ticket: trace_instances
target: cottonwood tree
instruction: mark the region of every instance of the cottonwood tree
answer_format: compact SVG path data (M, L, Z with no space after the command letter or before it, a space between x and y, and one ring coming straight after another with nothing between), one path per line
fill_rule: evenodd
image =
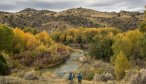
M0 24L0 51L4 51L3 50L8 52L11 51L13 43L13 37L14 35L12 29L11 29L8 27L4 25Z

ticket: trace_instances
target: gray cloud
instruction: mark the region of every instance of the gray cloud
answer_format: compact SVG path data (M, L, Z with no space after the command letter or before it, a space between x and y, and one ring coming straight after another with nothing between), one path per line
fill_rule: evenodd
M93 9L101 11L113 11L128 10L133 11L144 10L144 6L146 5L146 0L91 0L91 2L88 0L8 0L10 1L6 0L1 0L0 3L0 11L19 11L26 8L44 9L53 10L58 10L58 11L70 8L79 7L84 7Z
M118 4L119 0L115 1L116 0L108 0L110 1L105 1L97 2L87 5L90 7L105 7L117 5L119 4L119 2Z
M50 2L48 3L40 2L41 1L37 2L33 5L37 8L41 7L41 8L45 9L49 8L50 9L64 9L70 7L74 7L80 5L79 3L73 1L69 1L61 2L62 1L54 2Z
M107 0L109 1L105 1L97 3L89 4L88 6L92 8L92 7L100 10L101 9L105 11L107 10L114 11L126 10L133 11L144 10L144 6L146 5L146 0Z

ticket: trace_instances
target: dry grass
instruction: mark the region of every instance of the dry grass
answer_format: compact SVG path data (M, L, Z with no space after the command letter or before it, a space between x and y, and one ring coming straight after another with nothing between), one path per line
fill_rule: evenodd
M47 79L43 80L26 80L15 77L11 77L8 76L4 77L0 77L0 84L68 84L69 81L65 79L50 79L52 78L45 80ZM93 84L93 82L91 81L87 81L83 80L83 84ZM74 83L72 84L78 84L76 79L75 81L74 79Z
M39 80L26 80L15 77L6 76L4 77L0 76L0 84L69 84L69 81L65 79L60 79L54 78L56 79L49 78L42 80L43 79ZM126 82L122 81L119 82L115 81L102 82L98 82L92 81L83 80L82 84L128 84ZM76 78L73 82L73 84L78 84Z

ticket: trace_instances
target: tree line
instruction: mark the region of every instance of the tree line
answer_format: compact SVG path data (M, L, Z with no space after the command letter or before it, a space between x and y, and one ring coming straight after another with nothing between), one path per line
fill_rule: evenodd
M11 28L5 25L1 24L0 25L0 67L1 69L0 74L2 75L7 74L4 72L8 71L8 67L13 68L24 67L22 66L29 67L39 67L55 65L56 64L62 62L67 58L68 58L69 54L70 54L71 48L67 46L62 45L64 44L57 43L52 39L46 31L43 31L39 33L37 33L32 29L27 28L23 30L22 30L19 28Z
M119 79L123 78L125 71L125 70L129 69L133 66L134 67L135 65L139 66L144 67L146 58L146 35L145 31L142 31L141 28L135 30L131 30L126 32L121 32L120 30L113 28L73 28L71 29L69 29L62 32L57 31L51 34L51 37L57 42L63 43L67 45L76 43L82 45L89 45L88 48L89 55L91 58L105 61L110 62L115 68L115 74L117 78L118 79Z

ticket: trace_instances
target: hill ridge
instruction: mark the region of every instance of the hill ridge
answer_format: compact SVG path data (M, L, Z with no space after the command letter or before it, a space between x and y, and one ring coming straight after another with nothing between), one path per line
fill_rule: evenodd
M62 30L74 27L74 28L83 27L91 28L96 27L96 28L101 27L115 27L120 29L124 31L137 28L137 24L142 21L143 21L143 18L144 14L139 12L136 12L122 11L118 13L114 12L102 12L91 9L88 9L80 7L81 8L75 8L69 9L59 12L52 11L48 10L38 10L31 8L27 8L21 11L14 13L4 12L0 12L0 23L6 24L12 27L18 27L22 28L29 27L35 28L41 31L45 30L49 32L51 31L58 30Z

